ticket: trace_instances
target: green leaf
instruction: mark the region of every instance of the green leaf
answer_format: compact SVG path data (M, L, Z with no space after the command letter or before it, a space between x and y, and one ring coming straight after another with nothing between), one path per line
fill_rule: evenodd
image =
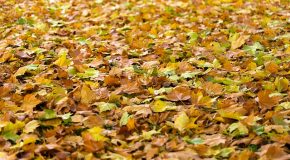
M258 151L259 147L257 145L253 144L249 144L248 147L250 151L254 152Z
M290 102L284 102L279 105L279 106L283 107L285 109L290 109Z
M159 130L157 131L154 129L147 132L148 131L142 131L142 137L146 140L150 140L152 137L152 135L157 134L161 133L160 132Z
M259 42L255 42L252 46L247 45L243 47L243 50L253 55L255 54L257 50L259 50L263 51L264 49L264 48Z
M37 64L31 64L26 66L27 70L32 71L37 70L39 65Z
M44 115L40 118L46 120L50 119L53 119L57 117L57 115L55 111L50 109L45 109L44 111Z
M231 153L235 151L236 150L232 147L228 147L230 148L225 148L221 149L218 155L219 156L223 157L224 158L229 157Z
M100 102L98 105L98 107L101 113L102 112L109 111L118 107L115 105L117 104L111 103Z
M238 136L243 136L248 134L249 132L246 126L245 127L242 123L238 122L239 123L234 123L230 125L228 129L231 135L235 137Z
M137 65L133 65L134 72L140 74L146 73L143 69L139 69L141 68Z
M253 131L258 135L261 135L265 133L264 130L264 126L258 125L253 127Z
M239 86L235 85L228 85L230 86L225 86L225 91L233 93L235 92L239 92Z
M151 76L158 76L158 71L157 67L154 67L151 73Z
M203 73L201 71L197 71L191 72L187 71L187 72L181 74L181 77L187 79L187 78L191 78L196 77L194 76L201 74L199 73Z
M132 117L127 113L129 112L124 112L120 120L120 126L126 125L127 124L130 117Z
M23 25L27 23L27 20L26 19L21 17L22 18L19 18L16 22L16 24Z
M193 138L195 139L191 139L187 140L187 143L192 144L200 144L204 143L204 140L200 138Z
M67 70L70 75L76 75L77 74L77 70L72 66L69 66Z
M71 116L73 114L70 113L66 113L68 114L60 115L60 116L62 119L64 124L68 124L72 121Z
M78 42L82 45L89 44L89 40L83 37L82 37L78 39Z
M229 78L217 77L213 79L212 82L221 83L227 85L236 85L240 83L240 81L236 81Z
M10 140L14 142L17 142L15 141L21 137L12 131L7 131L9 132L5 132L2 134L5 139Z
M165 8L165 12L169 14L175 14L174 8L170 6L166 6Z
M190 43L194 43L198 38L198 34L195 32L189 32L187 35L190 37L189 42Z
M77 76L81 78L97 78L99 75L99 71L94 69L95 68L88 68L90 69L86 69L84 73L77 73Z
M216 59L214 59L212 65L213 63L213 67L216 68L221 68L221 66L220 62Z

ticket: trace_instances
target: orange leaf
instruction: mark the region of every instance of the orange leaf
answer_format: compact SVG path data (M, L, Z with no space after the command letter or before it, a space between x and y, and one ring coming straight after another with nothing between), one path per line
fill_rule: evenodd
M22 102L21 108L22 108L27 112L32 112L34 107L42 102L42 101L36 98L35 95L31 94L27 94L27 96L26 94L23 100L23 104Z
M120 79L114 76L109 75L104 78L104 83L108 86L113 86L121 84L120 83Z
M279 102L280 98L276 96L272 97L268 96L272 93L271 92L270 90L263 90L265 91L260 91L258 94L258 98L260 106L265 108L270 109Z
M276 63L271 61L272 62L268 62L265 66L265 68L268 72L273 73L277 73L279 69L279 67Z
M127 124L126 125L129 131L135 128L135 119L133 118L129 118Z
M175 101L182 101L190 99L190 97L191 91L189 87L183 86L178 86L176 87L166 96L168 100Z
M202 106L210 107L215 100L214 98L209 98L211 97L207 96L204 97L202 92L198 91L200 92L194 93L192 93L191 96L191 101L193 105Z
M223 86L221 84L209 82L205 82L203 86L207 93L211 95L218 95L222 94L223 88Z

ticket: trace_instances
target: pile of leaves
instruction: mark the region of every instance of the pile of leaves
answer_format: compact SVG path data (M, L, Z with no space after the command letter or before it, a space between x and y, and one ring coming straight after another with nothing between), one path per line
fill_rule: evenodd
M127 0L0 0L0 152L0 159L115 159L119 160L132 159L220 159L243 160L251 159L272 160L289 160L290 89L289 85L290 73L290 29L289 8L290 4L288 0L269 0L265 1L251 0Z

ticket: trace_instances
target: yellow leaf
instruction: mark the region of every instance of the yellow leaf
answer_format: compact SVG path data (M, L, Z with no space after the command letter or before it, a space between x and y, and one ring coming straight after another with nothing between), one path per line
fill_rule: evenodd
M289 84L289 80L285 78L278 77L274 80L276 81L274 82L276 87L277 87L278 92L285 91L287 91Z
M25 135L23 139L23 145L31 143L35 143L38 138L36 135L30 134L32 135Z
M161 133L160 132L160 130L157 131L154 129L147 132L148 131L142 131L142 137L147 140L151 139L152 137L152 135L157 134Z
M17 71L14 75L15 77L19 76L24 75L27 70L27 67L22 67L17 70Z
M166 108L167 103L163 101L159 100L158 100L154 102L152 108L153 112L163 112L167 109Z
M168 102L160 100L158 100L154 102L152 108L153 112L163 112L167 110L175 110L176 108L176 106L173 106L173 103Z
M67 50L61 50L60 52L60 56L54 63L54 64L59 66L62 67L68 66L70 64L70 60L68 59L67 58Z
M85 104L89 104L93 102L95 100L96 96L94 92L90 89L88 85L83 85L81 91L81 103Z
M102 135L102 133L103 129L99 127L94 127L90 129L88 129L88 131L91 135L95 141L105 141L108 139L106 137Z
M32 132L39 126L39 122L37 120L33 120L29 122L25 125L25 127L23 131L24 133L28 133Z
M231 42L231 50L232 50L236 49L240 47L245 43L248 38L250 38L250 36L248 35L241 35L237 36L238 34L236 33L233 38Z
M186 113L183 111L181 113L180 112L178 116L175 120L174 123L174 127L180 131L184 131L182 130L186 129L186 127L188 124L190 120Z
M189 122L186 127L187 128L189 129L198 128L198 125L196 124L195 123L198 118L199 117L193 117L195 118L190 118Z

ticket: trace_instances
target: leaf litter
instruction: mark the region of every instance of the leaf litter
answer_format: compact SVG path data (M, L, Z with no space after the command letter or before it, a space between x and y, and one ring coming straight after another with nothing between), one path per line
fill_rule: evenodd
M289 159L289 148L290 138L289 133L290 85L289 4L287 0L270 1L220 0L193 1L185 0L131 0L127 1L93 0L84 1L44 0L0 0L0 127L0 159L121 159L243 159L284 160Z

